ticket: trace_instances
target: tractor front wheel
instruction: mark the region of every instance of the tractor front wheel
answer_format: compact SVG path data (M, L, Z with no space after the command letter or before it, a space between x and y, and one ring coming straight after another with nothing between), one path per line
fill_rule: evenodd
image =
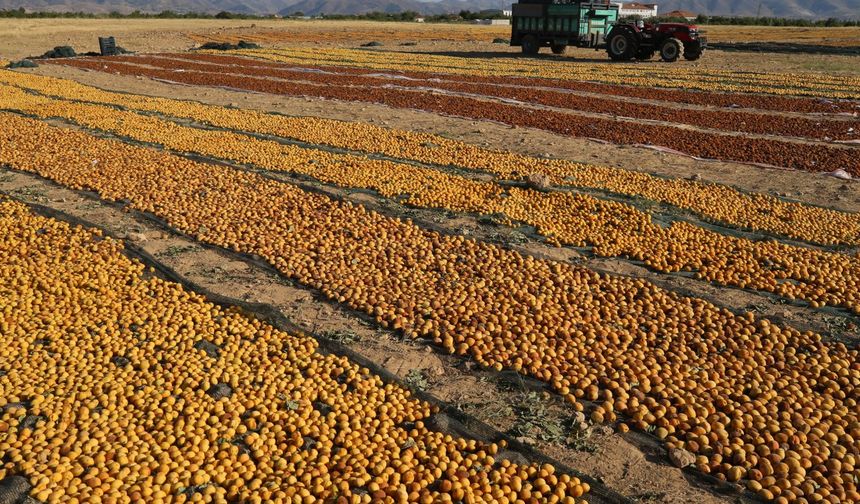
M648 46L645 47L640 49L637 54L636 57L637 60L646 61L652 59L656 51L652 48Z
M561 55L565 53L567 49L567 45L563 44L552 44L551 46L551 50L553 54Z
M638 45L633 33L627 30L623 30L611 34L607 46L607 52L611 59L617 61L628 61L634 58L638 51Z
M677 38L667 38L661 46L660 50L661 60L668 62L674 62L678 60L682 52L682 44Z
M523 38L521 42L521 46L523 54L530 55L534 55L538 54L540 47L538 41L536 37L532 35L528 35Z
M695 47L685 47L684 50L683 56L686 60L690 61L694 61L698 60L701 56L703 52L702 48L698 47L698 43Z

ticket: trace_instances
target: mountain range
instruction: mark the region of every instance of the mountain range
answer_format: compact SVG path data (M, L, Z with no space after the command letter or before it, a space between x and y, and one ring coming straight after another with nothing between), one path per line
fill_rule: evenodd
M473 11L507 8L511 0L0 0L0 9L16 9L22 7L29 11L78 11L100 13L115 11L127 13L137 10L144 12L159 12L165 10L213 13L224 11L252 14L290 14L300 11L306 15L335 14L359 14L375 11L393 13L415 11L427 14L458 12L465 9ZM678 9L711 15L748 16L756 15L795 18L834 18L853 19L860 18L860 0L656 0L662 13Z
M860 19L860 0L712 0L664 0L658 2L660 12L668 12L674 10L683 10L710 15L741 16L756 16L817 19L823 18Z
M360 14L370 12L400 13L406 11L412 11L424 14L437 14L454 13L464 10L479 11L487 9L505 9L510 7L510 0L438 0L434 1L420 0L300 0L291 2L281 10L281 15L299 11L309 15L332 14Z

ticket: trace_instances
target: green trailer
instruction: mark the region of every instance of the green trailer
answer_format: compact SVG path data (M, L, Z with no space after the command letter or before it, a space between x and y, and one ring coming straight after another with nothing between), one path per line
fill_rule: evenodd
M512 27L511 46L520 46L524 54L537 54L541 47L550 47L553 53L562 54L568 46L600 48L604 47L606 35L619 16L619 6L606 1L522 0L512 6Z

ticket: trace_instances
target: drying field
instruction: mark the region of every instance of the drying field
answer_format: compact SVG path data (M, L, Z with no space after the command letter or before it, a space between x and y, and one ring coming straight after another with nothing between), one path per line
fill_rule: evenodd
M759 43L764 42L791 43L815 45L847 47L857 47L860 43L860 27L841 27L837 28L817 27L775 27L753 26L707 26L709 40L716 42L748 42Z
M344 23L332 22L324 24L292 21L286 29L261 26L254 31L237 26L199 29L188 36L198 43L213 42L224 42L237 43L240 39L270 46L303 44L310 42L332 43L346 45L354 45L358 42L372 40L391 43L423 41L482 41L496 37L505 38L511 34L508 26L443 25L428 24L418 25L403 23L388 23L384 24L353 22ZM845 47L855 47L860 45L860 27L790 27L710 25L703 28L712 42L720 43L755 42L791 43Z
M596 139L618 144L650 144L700 158L727 160L811 171L843 170L853 175L860 174L856 150L843 144L860 142L860 130L856 121L857 101L831 101L860 98L860 77L821 77L811 81L809 76L723 72L698 75L684 69L649 70L636 65L605 65L598 77L590 77L594 64L567 64L561 67L504 60L477 62L462 58L426 56L415 62L415 56L353 50L240 50L236 53L283 63L265 63L232 56L177 54L117 57L107 61L85 58L62 62L73 67L160 79L185 84L216 86L266 93L384 104L391 107L414 109L549 131L558 134ZM649 88L662 83L677 88L655 95ZM736 96L738 92L771 92L777 96ZM708 108L683 109L675 105L713 105ZM632 96L648 103L629 103L623 99ZM799 111L809 112L808 116L778 114ZM788 94L821 98L786 98ZM429 71L435 67L441 78Z
M124 56L54 59L33 70L0 70L0 503L27 494L38 502L436 502L469 503L695 502L860 503L860 213L860 72L804 73L653 62L627 64L469 52L469 39L486 35L482 27L445 28L320 24L317 48L299 40L310 31L276 32L269 25L241 38L276 47L220 52L162 50ZM342 46L369 38L386 42L379 50ZM402 42L441 42L458 50L434 51ZM197 42L231 37L197 32L181 35Z
M226 311L172 283L144 275L144 265L123 255L120 242L103 238L99 232L34 215L22 203L0 201L5 309L2 356L15 364L4 377L3 452L7 462L0 476L17 469L34 476L32 494L44 501L218 501L318 501L358 502L394 498L399 502L451 502L466 499L528 498L572 503L590 487L567 475L555 475L552 466L522 466L493 460L499 448L430 431L422 423L432 412L430 405L411 398L408 390L387 384L345 358L320 354L312 337L284 333L233 311Z

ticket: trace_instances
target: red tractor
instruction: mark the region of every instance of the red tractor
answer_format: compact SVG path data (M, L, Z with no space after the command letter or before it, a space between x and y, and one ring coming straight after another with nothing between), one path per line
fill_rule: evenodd
M618 23L614 25L606 38L606 44L607 52L611 59L616 61L647 60L651 58L659 51L662 60L669 62L674 62L682 56L686 59L692 61L699 59L708 44L706 38L700 34L696 25L690 25L682 23L669 23L647 24L640 21L635 23Z

